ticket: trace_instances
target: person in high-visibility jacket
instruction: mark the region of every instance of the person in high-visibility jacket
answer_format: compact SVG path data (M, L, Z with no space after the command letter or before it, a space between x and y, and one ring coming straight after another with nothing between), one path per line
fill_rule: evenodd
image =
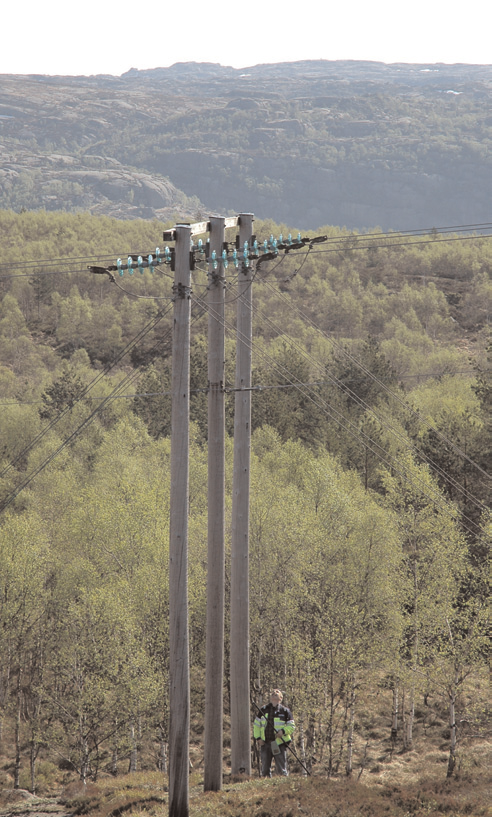
M283 695L279 689L273 689L270 695L270 702L262 707L258 712L253 725L253 737L261 747L261 777L271 777L271 762L273 757L275 761L276 771L279 775L288 776L287 745L291 740L295 725L292 713L288 707L282 705Z

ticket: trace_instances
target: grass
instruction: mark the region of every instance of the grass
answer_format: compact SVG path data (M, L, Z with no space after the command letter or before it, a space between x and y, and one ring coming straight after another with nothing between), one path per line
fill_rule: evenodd
M485 784L479 785L476 780L455 779L451 780L426 779L405 785L381 782L369 785L349 779L331 780L321 777L306 778L292 775L289 779L274 778L270 780L252 778L246 781L226 783L222 791L204 793L201 780L191 780L190 817L284 817L303 815L307 817L354 817L359 814L368 817L410 817L422 817L430 815L449 815L455 817L466 815L477 817L491 815L490 791ZM166 817L168 809L167 797L163 789L163 781L159 775L141 775L139 781L126 778L118 782L117 788L108 786L92 787L86 798L80 796L78 813L90 814L94 817L118 817L124 813L136 817Z
M424 708L415 723L414 742L411 750L404 751L402 745L393 746L389 738L386 707L379 710L377 704L365 709L367 721L356 735L353 777L348 779L342 775L329 779L322 757L314 768L312 778L303 777L292 758L290 778L259 779L256 774L240 781L228 774L229 750L225 748L223 788L220 792L203 792L203 749L201 724L197 723L190 749L193 766L190 775L190 817L467 817L492 817L492 751L486 728L461 738L454 778L446 779L450 739L444 733L446 722L438 709ZM50 814L96 817L168 817L167 777L155 771L155 753L142 751L139 762L147 763L148 769L134 774L100 775L96 783L91 782L84 788L71 772L64 771L44 757L38 765L40 795L51 795L52 800L30 797L25 791L23 800L12 799L12 745L9 752L0 756L0 817L46 817ZM29 779L24 765L22 781Z
M292 774L289 778L260 779L252 777L241 782L226 781L221 792L203 792L203 780L198 773L192 772L190 779L190 817L359 817L492 817L492 790L484 775L460 777L446 780L444 776L397 783L381 776L368 778L368 783L351 779L330 779L320 776L307 778ZM66 812L93 817L168 817L168 798L166 781L161 774L154 772L143 772L135 774L106 779L96 784L90 783L85 787L75 781L65 788L58 800ZM49 811L41 807L42 801L35 797L31 805L23 801L18 807L5 805L0 810L1 815L29 814L44 815ZM401 780L402 771L396 770Z

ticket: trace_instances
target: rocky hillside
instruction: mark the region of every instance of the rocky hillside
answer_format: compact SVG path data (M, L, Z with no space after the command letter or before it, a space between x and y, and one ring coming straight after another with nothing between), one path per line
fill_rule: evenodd
M256 66L241 71L213 64L186 63L147 71L132 70L121 76L63 77L2 75L0 81L0 208L88 210L121 218L191 216L204 212L247 211L304 229L331 223L361 229L378 225L385 229L406 229L488 222L492 181L492 66L383 64L370 62L312 61Z

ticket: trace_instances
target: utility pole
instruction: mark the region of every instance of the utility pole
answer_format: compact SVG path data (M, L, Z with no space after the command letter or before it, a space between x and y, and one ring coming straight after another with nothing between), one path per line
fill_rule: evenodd
M224 325L225 293L224 267L221 260L225 235L225 217L210 217L209 279L208 290L209 320L208 325L208 381L208 556L207 579L206 668L204 756L204 791L217 791L222 789L223 759L223 678L224 644L225 546L225 383L225 329Z
M189 480L189 409L191 288L190 255L191 226L187 225L176 225L175 232L174 324L173 329L171 465L169 571L169 625L170 659L169 674L170 678L169 779L169 817L189 817L189 756L190 700L188 601L188 514Z
M252 306L252 265L243 261L238 277L235 400L234 425L234 451L232 517L231 562L230 639L231 725L231 774L251 775L251 745L249 679L250 666L249 653L250 648L249 625L249 515L250 481L251 414ZM252 235L253 214L241 214L239 218L239 243L241 253L246 241L249 249Z

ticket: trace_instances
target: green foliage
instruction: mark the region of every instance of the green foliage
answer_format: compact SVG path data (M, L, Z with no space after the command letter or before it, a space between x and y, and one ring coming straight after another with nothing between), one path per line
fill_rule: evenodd
M42 397L44 405L39 411L41 419L53 419L57 416L64 410L72 407L75 401L77 401L83 392L84 386L80 379L74 375L72 371L66 370L59 380L46 389Z
M318 760L329 774L339 774L347 760L347 731L361 713L362 701L388 673L403 680L407 696L452 690L463 715L470 710L480 731L483 695L471 686L483 670L486 584L484 566L490 533L488 480L473 464L490 467L490 380L481 327L473 348L460 311L440 273L451 268L482 293L490 249L482 244L482 255L455 241L452 252L438 238L405 251L380 250L369 258L348 248L330 255L288 256L255 278L250 542L252 680L259 694L272 683L285 687L304 733L306 761ZM30 280L4 279L0 309L0 378L2 401L0 499L7 500L26 483L0 519L0 650L7 657L0 671L0 707L8 723L17 723L23 776L28 756L59 757L83 779L125 764L134 748L155 764L168 722L168 561L170 462L170 315L149 334L145 330L158 308L148 295L166 299L172 293L166 273L119 279L123 292L107 279L71 270L48 277L34 264ZM201 712L205 661L207 540L207 347L203 317L194 313L191 361L191 458L189 496L189 594L192 700ZM33 236L25 257L55 253L57 238L82 255L97 252L153 245L162 225L133 222L124 227L108 219L43 213L0 213L9 257L15 259L19 241ZM227 336L226 386L234 382L234 342ZM232 443L227 439L227 515L230 511ZM231 280L226 324L233 327L236 298ZM456 347L457 339L477 356L475 369ZM257 232L279 232L273 222L258 223ZM228 397L227 429L233 432L232 398ZM196 269L194 287L206 286L206 278ZM434 282L409 277L414 267ZM370 733L360 722L360 747ZM123 350L139 335L140 340L126 356ZM346 233L327 227L325 233L341 237ZM480 501L472 515L470 493ZM125 397L115 397L121 383Z

